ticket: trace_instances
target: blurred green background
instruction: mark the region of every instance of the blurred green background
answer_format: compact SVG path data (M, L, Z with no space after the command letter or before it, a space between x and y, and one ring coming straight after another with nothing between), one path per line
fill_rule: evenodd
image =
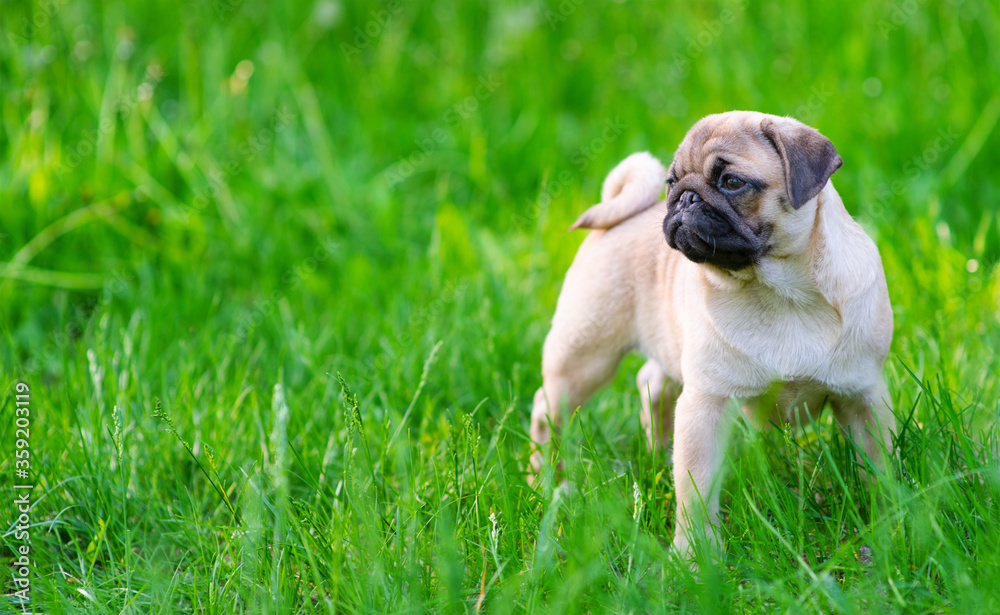
M81 586L117 610L134 603L115 590L132 573L143 576L141 596L168 596L184 609L225 613L264 585L296 607L296 566L275 565L275 580L235 582L239 599L213 594L197 580L224 565L236 522L215 484L234 500L258 482L273 501L305 501L316 518L353 533L351 521L337 525L338 472L347 477L354 428L390 458L403 417L422 457L411 463L447 484L448 443L458 427L512 435L489 450L507 450L506 462L485 455L493 471L523 471L530 397L539 383L540 349L564 273L584 235L565 228L597 198L603 176L628 153L648 149L667 163L685 131L703 115L737 108L794 116L827 134L846 163L833 179L849 210L880 245L895 313L896 335L886 371L899 408L916 407L923 380L954 396L970 425L986 425L997 409L1000 335L1000 133L1000 8L991 1L796 2L398 2L217 0L186 2L2 2L0 67L0 364L8 406L17 380L31 385L36 409L33 469L50 494L37 514L49 520L65 506L60 529L49 528L39 590L63 608L91 604L72 591ZM629 462L641 457L630 359L616 383L587 408L607 439L604 454ZM478 582L459 567L454 588L445 573L425 579L427 593L399 604L473 592ZM548 502L507 474L496 491L537 517ZM368 459L371 481L358 489L402 489L398 463ZM294 451L288 485L266 481L282 446L272 426L282 426ZM456 548L472 561L490 529L485 506ZM363 427L353 427L337 374L357 393ZM190 455L152 415L157 399L189 446ZM281 383L291 415L280 421L274 385ZM259 514L284 528L280 504ZM334 603L362 610L363 596L336 599ZM668 521L646 529L669 543ZM117 419L125 444L111 437ZM14 428L0 427L6 447Z

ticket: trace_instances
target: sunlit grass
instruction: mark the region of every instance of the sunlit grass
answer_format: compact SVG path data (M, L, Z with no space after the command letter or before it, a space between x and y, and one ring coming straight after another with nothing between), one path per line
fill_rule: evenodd
M0 363L7 409L17 380L31 385L33 409L35 601L43 612L666 612L1000 612L1000 538L998 444L1000 348L1000 136L1000 16L995 5L981 1L865 4L730 2L668 9L656 4L293 3L217 0L202 4L73 2L4 5L0 54ZM737 108L796 115L830 136L846 163L833 178L848 207L880 245L894 308L895 336L886 372L897 416L899 459L883 479L870 485L828 415L804 432L736 430L723 491L725 553L700 553L700 573L670 557L674 485L664 458L642 447L633 377L640 360L627 359L615 383L566 419L555 450L575 489L526 484L529 400L539 383L540 349L564 273L584 234L564 230L596 197L604 174L625 155L644 149L667 160L686 129L705 113ZM13 422L0 421L0 474L11 476Z

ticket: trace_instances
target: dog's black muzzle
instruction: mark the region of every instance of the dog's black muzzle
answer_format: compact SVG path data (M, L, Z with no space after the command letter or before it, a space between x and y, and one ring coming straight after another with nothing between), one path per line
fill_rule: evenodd
M727 270L737 270L751 265L763 253L767 237L758 235L742 218L722 195L710 194L711 203L695 190L678 190L680 196L670 200L668 212L663 223L663 229L670 246L680 251L690 260L697 263L707 263Z

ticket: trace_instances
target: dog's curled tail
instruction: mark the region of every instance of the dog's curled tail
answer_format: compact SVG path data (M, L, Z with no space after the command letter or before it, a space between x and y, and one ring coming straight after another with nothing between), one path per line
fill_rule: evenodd
M609 173L602 186L601 202L591 207L579 217L569 230L581 228L596 229L608 229L655 204L664 191L667 172L659 160L647 152L639 152L629 156L620 163Z

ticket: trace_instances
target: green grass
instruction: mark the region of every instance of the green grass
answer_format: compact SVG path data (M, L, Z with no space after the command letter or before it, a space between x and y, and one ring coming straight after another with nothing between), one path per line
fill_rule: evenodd
M995 2L754 2L665 7L655 3L320 3L211 0L206 3L56 1L50 4L4 2L0 28L0 322L2 520L5 531L14 521L15 382L31 389L33 608L48 613L579 612L1000 613L1000 265L1000 131L1000 13ZM725 554L701 554L699 575L671 557L673 486L665 460L642 447L632 357L612 385L567 420L554 450L578 488L570 493L526 484L530 398L540 382L540 349L564 273L584 234L564 230L596 198L602 177L624 156L646 148L666 161L689 126L704 114L738 107L797 116L828 134L846 162L834 180L847 205L880 245L895 313L895 337L886 372L900 427L898 461L883 480L869 486L828 416L802 433L736 431L723 490ZM7 571L19 542L8 531L0 560Z

